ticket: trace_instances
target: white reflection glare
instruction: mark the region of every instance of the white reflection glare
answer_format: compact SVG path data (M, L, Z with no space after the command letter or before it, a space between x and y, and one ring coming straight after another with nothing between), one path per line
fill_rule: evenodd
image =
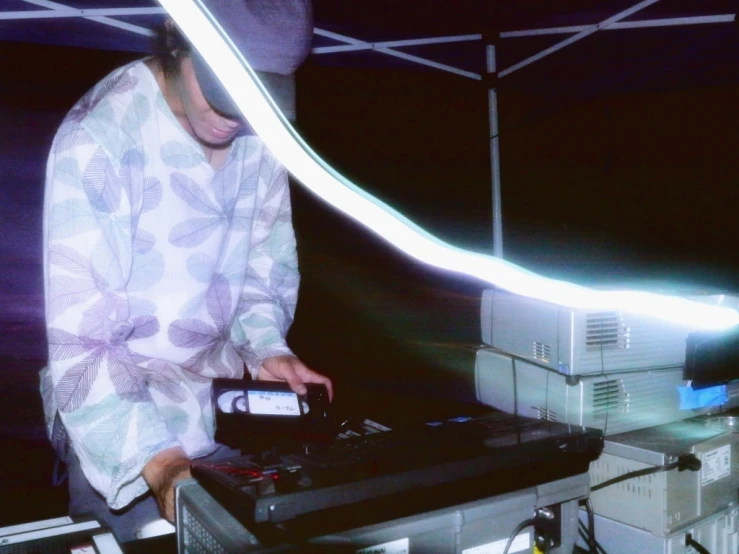
M363 224L395 246L414 258L437 267L473 276L510 292L560 305L578 309L624 311L663 319L695 329L723 329L739 324L739 312L732 308L710 305L677 297L639 291L601 291L541 276L498 258L467 251L448 244L431 235L389 206L368 194L336 171L311 150L281 113L244 58L212 17L200 0L159 0L162 5L215 72L253 128L271 151L297 180L328 203Z

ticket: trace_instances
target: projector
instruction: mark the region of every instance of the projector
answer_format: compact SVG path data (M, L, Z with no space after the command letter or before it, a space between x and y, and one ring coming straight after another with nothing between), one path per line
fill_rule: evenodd
M575 309L497 290L486 290L483 294L481 306L482 341L486 345L553 370L562 374L571 376L636 370L683 367L686 362L686 340L696 329L659 318L618 311L603 311ZM739 297L717 294L685 297L692 300L735 309L739 308Z
M652 427L735 407L739 404L739 395L731 393L727 402L722 407L707 407L692 409L681 409L679 387L687 387L689 383L683 379L683 368L678 366L658 369L643 368L626 371L570 376L491 348L482 348L477 351L475 366L475 384L477 400L505 412L523 416L600 429L608 436Z

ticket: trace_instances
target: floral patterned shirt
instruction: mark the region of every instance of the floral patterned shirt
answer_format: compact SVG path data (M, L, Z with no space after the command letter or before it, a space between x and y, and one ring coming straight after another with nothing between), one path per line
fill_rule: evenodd
M212 378L241 378L245 365L254 377L263 359L291 353L284 339L294 316L299 281L287 173L256 136L237 136L223 167L214 172L197 142L181 127L165 100L154 76L141 60L112 72L73 107L55 136L47 167L44 215L44 273L49 361L42 373L41 386L49 432L58 413L88 480L114 510L124 507L148 489L140 470L157 452L180 445L191 458L209 454L216 448L210 390Z

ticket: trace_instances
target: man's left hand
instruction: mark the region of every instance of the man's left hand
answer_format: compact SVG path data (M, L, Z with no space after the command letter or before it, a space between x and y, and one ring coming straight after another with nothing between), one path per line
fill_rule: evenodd
M331 380L327 377L314 371L309 368L295 356L283 355L269 358L264 360L258 371L257 379L268 381L286 381L294 392L302 396L307 393L306 383L311 383L322 384L326 386L329 396L329 400L333 400L333 388Z

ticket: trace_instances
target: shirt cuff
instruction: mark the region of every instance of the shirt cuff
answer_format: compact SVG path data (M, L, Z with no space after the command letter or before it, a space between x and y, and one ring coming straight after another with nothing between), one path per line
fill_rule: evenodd
M172 438L162 442L140 453L133 458L121 464L112 479L106 498L108 506L114 510L123 509L140 496L146 493L150 489L141 474L145 465L157 454L165 450L176 447L182 448L182 444L177 440Z
M248 348L241 351L242 357L253 380L257 380L258 371L264 361L272 357L279 356L296 356L288 346L285 341L270 346L253 350Z

